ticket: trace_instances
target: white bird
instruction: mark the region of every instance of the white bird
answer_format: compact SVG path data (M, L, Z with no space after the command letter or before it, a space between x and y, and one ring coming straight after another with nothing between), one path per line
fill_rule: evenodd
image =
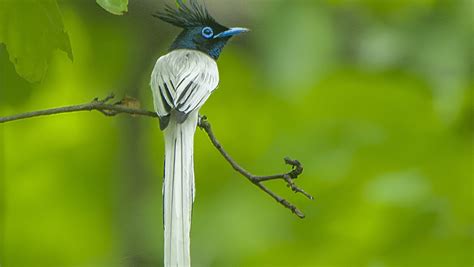
M228 28L216 22L205 8L194 0L190 0L188 6L178 0L178 9L167 6L164 12L159 13L154 16L183 29L172 45L169 53L161 57L157 61L151 76L151 85L156 113L160 118L160 128L164 131L165 147L165 164L163 188L164 244L164 267L186 267L191 265L190 250L190 236L192 207L195 195L193 154L194 136L198 121L199 111L219 83L219 74L216 61L225 45L231 37L249 30L242 28Z

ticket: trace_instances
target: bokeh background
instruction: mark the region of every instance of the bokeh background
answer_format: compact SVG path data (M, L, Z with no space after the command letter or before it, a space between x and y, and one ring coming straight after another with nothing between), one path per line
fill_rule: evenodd
M290 1L276 0L230 1L206 0L207 7L224 25L249 27L253 31L232 41L219 60L221 79L220 87L200 112L208 116L219 139L238 162L256 174L271 174L288 170L282 159L288 155L303 162L306 171L296 183L316 197L315 202L291 193L282 181L268 183L271 188L295 204L306 213L306 219L300 220L233 171L213 147L202 130L196 133L196 176L197 196L193 213L192 240L193 266L356 266L379 267L402 266L474 266L473 111L473 64L474 2L470 0L350 0ZM163 141L157 122L151 119L122 116L107 118L98 113L76 113L0 124L0 266L5 267L43 267L162 266L162 191ZM165 3L160 0L131 0L125 16L112 15L90 0L51 0L0 0L10 15L0 12L0 42L10 39L10 45L0 44L0 116L65 105L84 103L113 92L120 98L126 95L139 99L143 108L152 109L149 77L156 59L165 52L179 30L152 17Z

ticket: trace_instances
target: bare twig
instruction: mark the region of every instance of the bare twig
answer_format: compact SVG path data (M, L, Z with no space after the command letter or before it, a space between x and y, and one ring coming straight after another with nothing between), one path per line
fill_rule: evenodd
M19 120L43 116L48 116L57 114L77 112L84 111L98 111L102 113L107 116L113 116L124 113L125 114L138 115L151 117L158 118L157 114L153 112L133 108L129 108L126 106L114 104L108 104L107 102L114 98L114 94L112 94L101 100L95 98L92 102L85 104L69 106L58 108L25 113L21 114L3 117L0 117L0 123L4 123Z
M301 218L306 217L297 207L273 192L264 185L263 182L280 179L286 181L288 186L296 193L301 193L313 201L313 197L297 186L293 181L293 179L297 179L303 172L303 166L299 161L288 158L285 158L285 163L292 166L292 171L287 173L267 176L256 176L252 174L239 165L224 149L213 133L211 125L205 116L201 117L200 118L198 126L207 133L212 143L221 154L230 164L233 168L235 170L245 177L254 184L273 198L282 205L292 211L296 215Z
M210 124L205 116L199 118L198 126L206 132L212 143L221 154L230 164L236 171L245 177L251 182L269 195L279 203L290 210L300 218L306 217L297 207L268 189L263 183L272 180L284 180L294 193L300 193L312 200L313 197L297 186L294 182L303 172L303 166L299 161L285 158L285 163L293 168L290 172L281 174L266 176L256 176L252 174L239 165L224 149L215 136L213 132ZM114 104L107 103L116 97L112 94L103 99L95 98L90 102L85 104L68 106L19 114L10 116L0 117L0 124L3 123L43 116L48 116L58 114L86 111L98 111L107 116L115 116L119 114L124 114L144 116L154 118L158 118L157 113L137 108L136 105L129 105L131 98L127 98L126 101L120 101Z

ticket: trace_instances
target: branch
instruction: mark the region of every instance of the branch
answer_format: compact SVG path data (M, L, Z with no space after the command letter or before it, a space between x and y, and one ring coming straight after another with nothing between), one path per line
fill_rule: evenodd
M86 111L98 111L107 116L113 116L124 113L125 114L145 116L151 117L158 118L157 114L153 112L148 111L139 109L134 107L129 107L136 105L135 99L125 97L124 100L118 102L114 104L109 104L107 103L115 97L112 93L111 95L101 100L96 98L89 103L85 104L69 106L39 111L31 112L15 115L3 117L0 117L0 123L4 123L19 120L31 118L35 117L48 116L57 114L77 112Z
M263 183L272 180L282 180L286 182L288 187L295 193L300 193L313 201L313 197L297 186L294 182L303 172L303 166L299 161L285 158L285 163L293 168L290 172L281 174L266 176L256 176L252 174L239 165L224 149L215 136L213 132L210 124L205 116L199 118L198 126L206 132L211 142L221 154L230 164L232 168L245 177L252 183L269 195L279 203L290 210L300 218L306 217L297 207L268 189ZM142 116L154 118L158 118L157 113L141 109L138 100L128 97L126 97L120 101L113 104L109 103L115 96L112 94L100 100L97 97L90 102L85 104L69 106L20 114L10 116L0 117L0 124L20 120L51 115L85 111L97 111L106 116L115 116L119 114L127 114L135 116Z
M314 198L296 185L293 180L298 178L303 172L303 165L297 160L293 160L289 158L285 158L285 163L292 166L292 171L287 173L267 176L256 176L252 174L239 165L224 149L213 133L211 125L205 116L201 117L200 118L198 126L207 133L212 143L221 154L230 164L232 168L248 179L251 182L269 195L282 205L290 210L300 218L304 218L305 216L296 206L279 196L263 185L263 182L280 179L285 181L288 187L292 189L293 192L300 193L313 201Z

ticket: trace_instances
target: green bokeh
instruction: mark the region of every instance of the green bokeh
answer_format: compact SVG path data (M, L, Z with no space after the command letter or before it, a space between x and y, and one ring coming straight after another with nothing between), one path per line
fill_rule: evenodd
M231 42L219 61L221 85L200 112L208 116L220 141L238 162L256 174L270 174L286 171L282 158L290 156L303 162L306 171L296 182L317 198L314 202L292 193L280 182L270 182L269 187L294 203L307 214L301 221L233 171L212 146L202 130L196 133L195 165L197 193L192 226L192 266L285 266L323 267L474 266L474 237L473 78L473 1L418 0L414 1L337 0L317 1L209 1L205 4L225 25L250 27L253 31ZM5 267L69 267L162 266L162 239L161 190L163 159L163 141L157 122L151 119L122 116L107 118L98 113L76 113L0 124L0 266ZM0 44L0 116L84 102L115 92L119 97L127 95L140 99L143 108L152 109L149 79L155 60L166 51L178 31L149 15L164 6L162 1L130 1L126 16L114 16L105 12L94 1L58 0L65 30L70 40L74 61L58 49L53 52L42 83L29 84L17 74L5 46ZM29 0L0 0L18 2L27 5Z

